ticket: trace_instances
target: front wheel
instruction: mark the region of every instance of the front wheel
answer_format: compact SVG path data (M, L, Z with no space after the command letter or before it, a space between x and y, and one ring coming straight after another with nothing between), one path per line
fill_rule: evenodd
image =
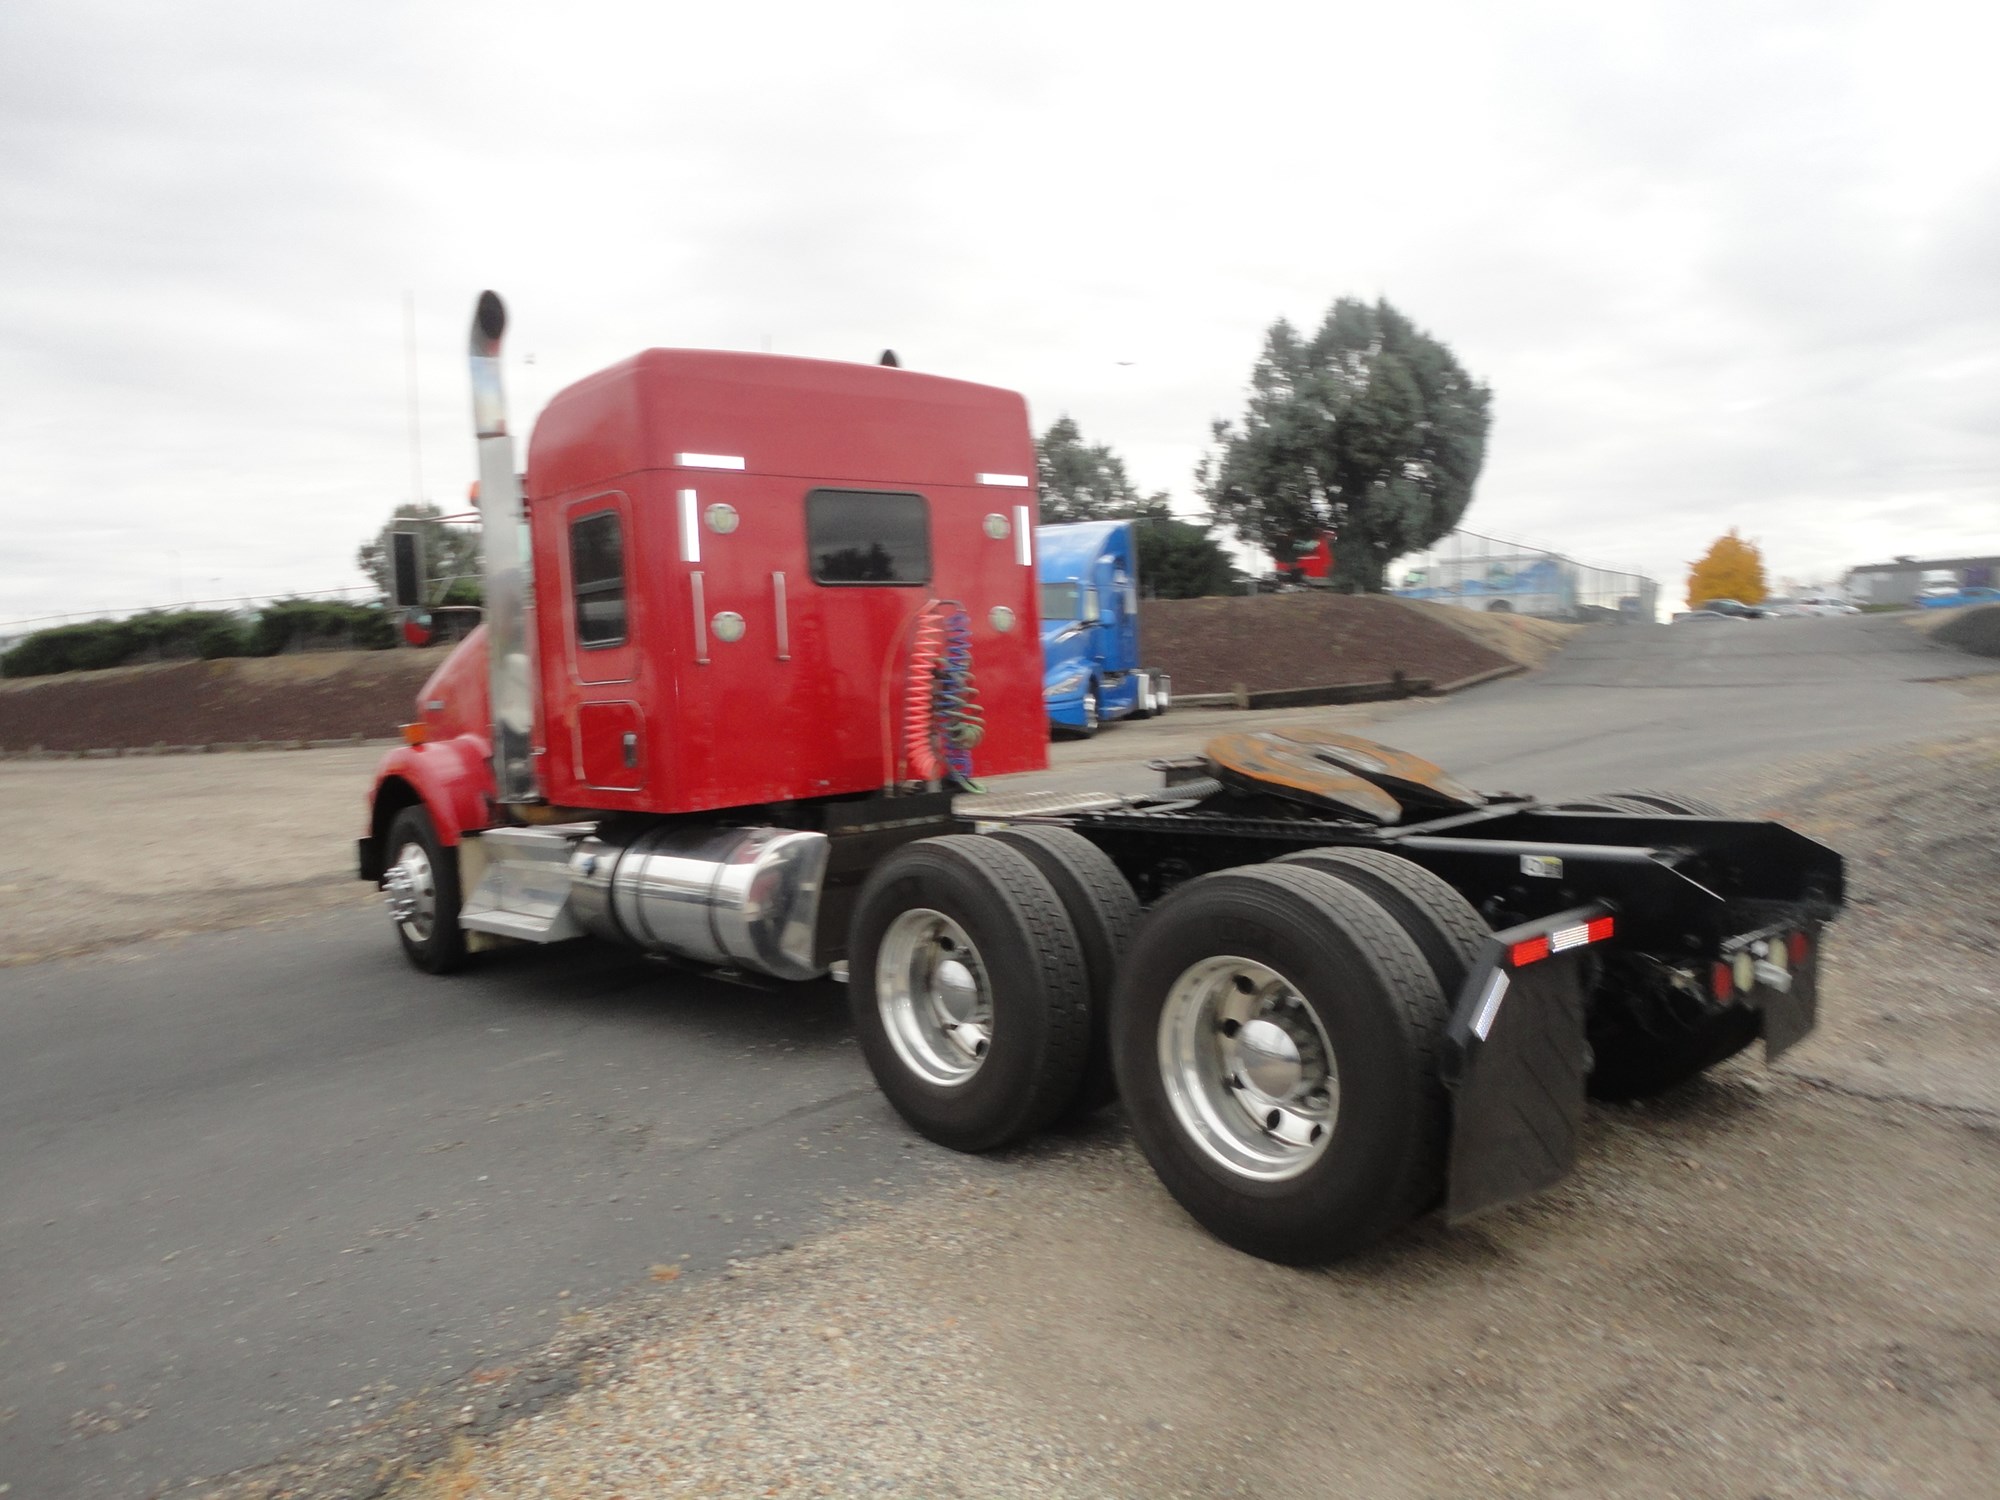
M416 967L434 974L448 973L464 964L468 949L460 922L461 896L456 850L441 845L429 814L419 805L401 809L391 823L387 844L392 857L382 876L381 890L405 954Z
M1429 963L1401 925L1369 895L1319 870L1267 864L1220 872L1187 882L1155 906L1135 938L1115 993L1111 1032L1119 1083L1135 1136L1170 1194L1213 1235L1248 1253L1283 1263L1316 1264L1362 1250L1434 1204L1443 1193L1448 1104L1437 1066L1448 1004Z

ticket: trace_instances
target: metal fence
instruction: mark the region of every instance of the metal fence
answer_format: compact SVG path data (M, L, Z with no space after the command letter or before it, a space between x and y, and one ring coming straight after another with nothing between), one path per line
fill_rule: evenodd
M1429 599L1466 608L1565 621L1620 620L1650 622L1657 620L1658 582L1641 574L1592 567L1553 551L1461 530L1450 533L1428 552L1406 556L1390 568L1391 592L1405 598Z

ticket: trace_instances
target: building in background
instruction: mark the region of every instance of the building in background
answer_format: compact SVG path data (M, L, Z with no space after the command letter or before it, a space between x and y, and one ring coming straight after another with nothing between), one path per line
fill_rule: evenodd
M1994 587L2000 580L2000 556L1922 559L1902 555L1887 563L1861 566L1850 570L1843 583L1849 599L1857 605L1911 605L1926 585L1950 583L1962 588Z
M1645 575L1588 566L1559 553L1465 531L1453 531L1428 552L1409 556L1398 565L1400 584L1388 591L1398 597L1430 600L1487 612L1514 613L1562 621L1620 620L1656 622L1659 584Z

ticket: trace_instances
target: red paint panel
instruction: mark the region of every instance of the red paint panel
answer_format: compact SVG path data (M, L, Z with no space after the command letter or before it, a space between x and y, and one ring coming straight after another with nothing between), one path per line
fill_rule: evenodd
M584 807L678 813L871 790L886 781L913 616L932 596L962 601L972 624L975 674L987 725L974 772L985 777L1047 764L1033 569L1017 553L1015 506L1033 507L1032 489L977 484L979 473L1034 474L1025 404L1013 393L903 371L760 356L654 350L559 394L536 427L527 485L539 608L534 632L542 694L538 768L549 800ZM807 541L805 496L816 487L920 494L929 508L932 581L926 586L828 586L814 581ZM613 687L578 681L567 525L613 487L626 520L630 678ZM615 698L637 715L646 769L641 782L600 780L618 759L626 722L584 710ZM683 452L743 458L742 472L685 466ZM727 505L732 528L716 528L709 512ZM989 536L985 519L998 513L1009 534ZM1012 629L994 628L996 606L1012 611Z

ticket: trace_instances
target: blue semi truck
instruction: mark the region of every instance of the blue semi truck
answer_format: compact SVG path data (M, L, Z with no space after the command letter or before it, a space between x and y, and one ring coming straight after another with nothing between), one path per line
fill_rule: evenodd
M1139 665L1138 586L1135 522L1101 521L1042 526L1036 529L1040 590L1040 628L1045 660L1044 697L1051 724L1058 731L1089 736L1105 721L1164 713L1172 698L1168 673Z

